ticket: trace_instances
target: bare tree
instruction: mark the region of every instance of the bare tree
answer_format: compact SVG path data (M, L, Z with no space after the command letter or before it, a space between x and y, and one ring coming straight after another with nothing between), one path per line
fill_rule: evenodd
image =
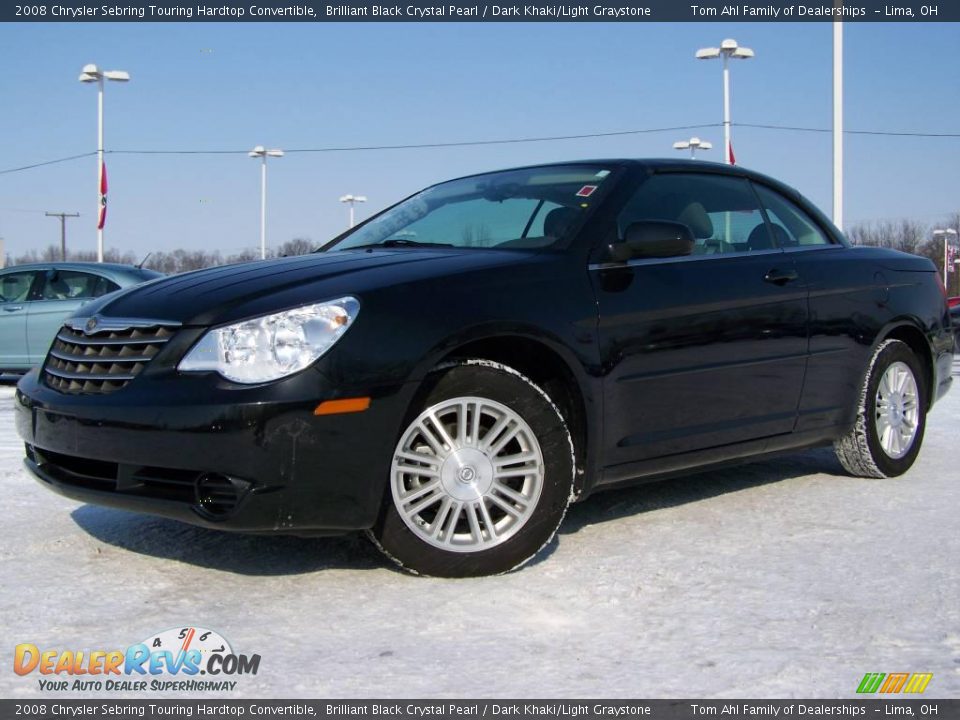
M315 244L308 238L295 238L282 244L276 251L276 255L280 257L300 256L312 253L316 248Z
M464 247L480 247L488 245L490 241L490 233L489 229L485 223L481 223L478 225L470 224L464 225L461 231L461 237Z
M915 254L920 246L926 239L930 229L924 224L908 219L902 219L899 224L898 228L898 232L894 248L908 253Z
M860 223L851 227L846 234L853 244L857 245L892 248L910 253L916 253L929 234L928 228L924 224L905 218L895 222L887 220L875 222Z
M59 245L50 245L38 252L35 248L23 254L13 258L8 264L18 265L30 263L45 262L61 262L61 250ZM137 262L136 257L132 252L122 253L113 247L104 252L104 261L112 263L133 264ZM97 262L96 251L69 251L66 260L74 262Z
M934 238L931 231L926 238L928 238L920 247L918 254L928 257L935 265L941 275L941 281L944 268L944 243L946 239L943 235ZM954 266L954 271L948 274L947 294L951 296L960 295L960 268ZM960 212L954 212L947 215L946 222L936 224L937 229L944 229L953 228L959 235L954 237L960 237Z
M227 257L227 263L229 264L256 261L261 259L259 250L251 248L247 248L236 254L231 255ZM270 257L270 251L268 251L268 257Z

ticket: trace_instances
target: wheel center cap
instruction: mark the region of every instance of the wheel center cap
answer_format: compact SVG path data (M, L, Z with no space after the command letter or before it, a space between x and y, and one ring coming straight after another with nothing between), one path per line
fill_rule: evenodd
M889 417L891 421L895 426L899 426L903 420L904 412L903 404L904 405L902 396L894 394L890 398L890 406Z
M451 453L445 460L441 468L441 483L446 493L455 499L464 502L471 502L479 499L491 489L493 483L494 469L492 461L482 452L473 448L459 448Z

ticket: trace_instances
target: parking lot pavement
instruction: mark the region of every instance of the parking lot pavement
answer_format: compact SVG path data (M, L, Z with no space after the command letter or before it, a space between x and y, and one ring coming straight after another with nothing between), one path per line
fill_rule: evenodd
M21 466L22 447L12 428L12 387L0 388L0 459L5 515L0 531L0 631L9 653L0 673L0 696L79 698L83 693L42 693L34 676L17 677L9 663L11 645L26 642L57 649L119 649L168 628L195 625L216 629L240 652L261 654L260 673L239 679L236 692L205 697L511 697L851 697L865 672L921 671L935 674L926 695L940 698L960 696L960 385L929 416L924 450L912 471L903 478L878 481L846 477L829 448L601 495L573 507L556 539L537 563L507 576L460 581L413 578L392 569L361 537L309 539L231 535L69 501L40 488Z

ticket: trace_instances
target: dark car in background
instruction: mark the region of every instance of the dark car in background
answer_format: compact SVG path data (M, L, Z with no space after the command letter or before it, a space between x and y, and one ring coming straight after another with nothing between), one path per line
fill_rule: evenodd
M0 271L0 373L21 373L41 363L65 319L87 302L119 289L161 277L160 273L129 265L98 263L51 262L13 266Z
M384 553L408 570L431 575L466 576L508 571L526 562L551 540L570 503L600 489L831 443L846 470L861 477L895 477L910 468L921 448L927 412L951 385L952 336L944 297L931 261L884 248L850 248L841 233L799 193L768 177L737 167L698 162L613 160L540 166L472 176L430 187L384 211L308 256L216 268L173 277L90 302L67 322L42 367L21 379L16 396L16 423L26 445L26 464L45 486L79 500L162 515L214 529L320 535L367 530Z

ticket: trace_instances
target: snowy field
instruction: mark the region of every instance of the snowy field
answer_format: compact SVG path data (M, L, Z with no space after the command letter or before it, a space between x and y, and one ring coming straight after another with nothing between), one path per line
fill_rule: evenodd
M2 525L0 609L0 697L41 697L35 677L16 677L11 664L13 644L26 642L57 649L119 649L165 629L193 624L219 630L238 652L263 656L259 675L242 680L237 695L255 697L851 697L865 672L934 672L925 697L960 698L960 383L929 416L925 446L913 471L899 480L871 481L846 477L828 448L679 480L598 495L571 510L556 541L536 564L504 577L455 581L413 578L393 570L362 538L308 539L237 536L72 502L40 488L21 466L22 447L12 428L12 386L0 387L0 463L5 511Z

